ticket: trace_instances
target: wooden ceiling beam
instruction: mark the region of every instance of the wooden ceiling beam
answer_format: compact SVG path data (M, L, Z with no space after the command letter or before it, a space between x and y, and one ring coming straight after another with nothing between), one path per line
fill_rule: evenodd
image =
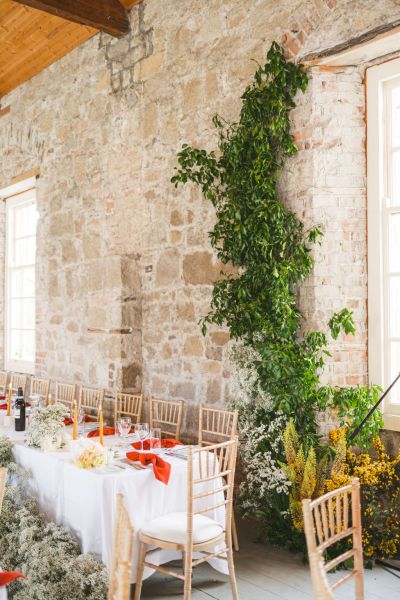
M14 0L19 3L77 23L92 27L116 37L120 37L129 32L130 24L127 12L124 6L117 0Z

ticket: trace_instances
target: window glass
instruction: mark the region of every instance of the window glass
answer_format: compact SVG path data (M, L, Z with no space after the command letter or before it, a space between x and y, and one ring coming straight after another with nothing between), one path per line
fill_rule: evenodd
M6 277L7 283L6 306L6 368L23 372L33 372L35 360L35 276L37 212L34 189L7 200L7 270Z

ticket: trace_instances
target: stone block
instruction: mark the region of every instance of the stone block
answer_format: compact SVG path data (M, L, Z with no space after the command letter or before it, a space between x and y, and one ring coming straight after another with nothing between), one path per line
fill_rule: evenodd
M215 264L213 254L210 252L204 251L200 251L185 256L183 263L183 276L185 283L196 285L210 285L215 282L219 275L219 267Z
M163 52L159 52L148 57L140 61L137 65L137 79L140 80L146 79L150 77L159 71L162 65L164 56Z
M180 278L180 257L177 248L169 248L162 253L157 263L156 270L156 277L155 282L157 286L168 286L179 282Z
M221 380L216 378L208 380L207 386L207 390L206 394L205 403L219 406L221 402Z
M229 333L221 331L217 331L219 332L212 332L210 333L210 337L213 343L218 346L223 346L228 342L230 338Z
M178 383L172 384L170 386L170 393L173 398L189 400L193 399L195 395L195 387L193 383L189 381L183 381Z
M183 349L183 356L203 356L203 345L201 339L197 336L190 336L186 338Z
M180 321L194 321L195 319L195 313L194 306L193 302L188 302L184 303L178 304L176 309L177 311L177 316Z

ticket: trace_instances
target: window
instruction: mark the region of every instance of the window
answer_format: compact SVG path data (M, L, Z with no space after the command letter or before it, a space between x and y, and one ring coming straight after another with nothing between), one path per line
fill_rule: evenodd
M36 209L36 197L34 188L6 199L6 287L5 310L5 369L22 372L33 373L35 364L35 269L36 247L36 228L38 216Z
M369 357L369 371L371 381L387 387L400 371L400 60L396 59L371 68L367 70L368 158L368 270ZM400 430L400 382L398 382L388 397L384 407L385 424L388 428Z

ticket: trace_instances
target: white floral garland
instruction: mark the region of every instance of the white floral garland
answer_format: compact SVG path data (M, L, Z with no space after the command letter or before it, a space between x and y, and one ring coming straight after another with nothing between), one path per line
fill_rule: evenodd
M39 512L36 500L28 495L29 473L13 462L12 444L8 438L0 436L0 467L7 467L12 479L12 485L7 484L2 510L0 514L0 545L1 569L9 571L19 570L26 576L26 580L17 580L8 586L8 600L106 600L108 593L108 572L104 564L91 554L82 555L77 539L66 529L53 523L48 523Z

